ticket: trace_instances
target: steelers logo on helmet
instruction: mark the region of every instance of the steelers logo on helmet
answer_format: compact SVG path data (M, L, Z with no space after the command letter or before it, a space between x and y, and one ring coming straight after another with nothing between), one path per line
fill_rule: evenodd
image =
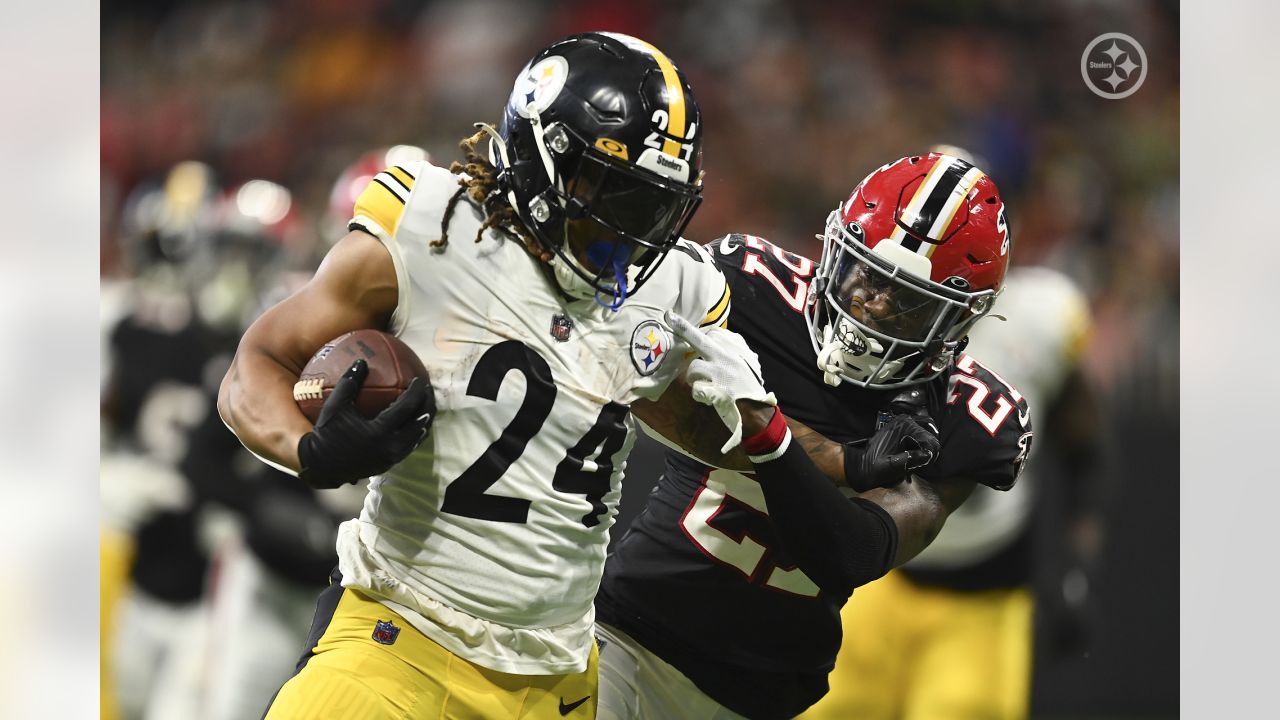
M556 98L564 87L569 74L569 66L564 57L552 55L537 62L518 78L513 96L516 111L523 117L528 118L547 109Z
M652 375L660 366L664 360L672 344L670 336L660 323L654 320L645 320L636 326L633 332L630 349L631 359L637 371L643 376Z

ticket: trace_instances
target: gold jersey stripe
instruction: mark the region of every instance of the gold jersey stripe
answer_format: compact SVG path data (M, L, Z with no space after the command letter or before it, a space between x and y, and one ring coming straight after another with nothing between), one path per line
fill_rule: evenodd
M394 236L405 209L405 201L388 187L380 181L375 179L369 182L365 189L356 200L353 217L365 216L376 222L390 235Z
M412 191L414 180L413 176L398 166L393 166L383 171L390 175L407 191Z
M727 320L727 312L730 306L731 296L730 286L726 283L725 288L720 298L699 323L700 327L721 323Z

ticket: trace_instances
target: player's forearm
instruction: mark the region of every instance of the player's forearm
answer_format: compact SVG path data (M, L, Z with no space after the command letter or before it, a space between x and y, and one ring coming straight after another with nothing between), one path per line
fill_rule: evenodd
M890 488L877 488L858 495L862 498L874 502L888 513L893 520L898 531L898 545L892 566L897 567L909 561L925 549L942 529L947 514L940 500L929 483L913 475L900 484Z
M957 508L973 489L974 483L962 480L931 482L914 475L901 483L889 488L877 488L857 496L873 502L889 513L898 531L898 544L893 563L894 568L904 564L924 550L940 533L949 514Z
M676 446L704 463L718 467L749 473L753 466L739 447L723 455L720 450L730 433L712 408L692 399L688 384L680 377L657 401L638 400L631 405L631 412L650 430L659 434L668 444Z
M775 443L767 437L778 434L777 426L767 425L744 442L744 448L751 458L769 509L770 518L782 544L799 567L826 592L841 596L887 572L896 556L897 530L894 519L875 503L847 497L824 475L795 440L785 438L771 451L766 447ZM757 422L748 423L744 418L744 428L758 426Z
M223 420L249 450L266 461L296 473L301 466L297 453L298 442L302 435L311 430L311 424L302 414L292 398L292 387L298 374L260 351L242 345L221 385L218 400L218 410Z
M832 484L838 487L847 487L844 459L844 445L827 438L816 431L788 417L787 422L793 434L793 439L805 452L813 463Z
M848 487L845 472L844 445L831 440L800 422L788 417L786 421L792 433L793 442L797 443L826 479L837 487ZM738 406L743 418L743 436L749 437L758 433L766 427L772 418L775 408L750 401L739 401Z
M750 472L753 466L740 448L734 448L727 454L719 452L729 437L728 430L713 409L706 405L695 403L687 412L677 417L673 427L676 437L675 442L700 460L713 466L742 472Z

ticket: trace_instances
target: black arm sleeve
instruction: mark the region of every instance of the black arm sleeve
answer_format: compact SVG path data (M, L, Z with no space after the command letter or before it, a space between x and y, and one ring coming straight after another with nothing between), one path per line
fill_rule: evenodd
M876 503L860 498L848 498L825 477L798 443L792 441L785 453L776 459L756 465L756 476L762 487L771 519L781 541L803 571L825 592L847 596L857 587L882 577L891 567L897 551L898 530L891 516Z

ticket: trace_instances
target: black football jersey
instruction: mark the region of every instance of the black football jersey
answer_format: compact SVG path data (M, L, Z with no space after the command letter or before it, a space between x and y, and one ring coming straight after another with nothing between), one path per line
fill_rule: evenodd
M183 444L192 417L203 400L202 382L206 356L207 335L193 322L174 329L160 327L132 315L123 319L113 330L110 343L113 371L104 405L104 417L113 433L111 442L120 446L163 450ZM131 568L131 582L152 597L177 605L196 601L202 591L208 560L198 541L196 508L158 510L143 518L135 531L135 555Z
M667 452L665 470L646 505L608 559L597 603L598 620L619 628L689 677L700 689L730 709L752 718L793 717L824 695L841 639L839 611L849 597L822 591L792 562L771 519L758 484L750 477L706 466L678 452ZM824 384L802 311L816 263L750 235L729 235L707 246L730 281L734 308L729 327L742 335L758 355L767 387L775 393L782 412L838 442L870 438L888 404L901 390L874 390L846 384L834 388ZM971 358L962 355L954 371L924 385L928 411L940 430L941 457L919 474L927 479L968 478L1003 490L1013 485L1029 450L1031 431L1026 403L1016 391Z
M119 446L137 447L172 461L192 492L192 503L183 509L157 511L143 518L137 531L132 579L136 586L161 601L182 604L195 601L203 594L209 559L198 537L201 514L209 501L239 514L244 522L246 546L269 568L281 577L302 584L323 588L338 556L328 530L336 534L337 521L317 500L315 491L293 478L260 462L243 463L247 451L220 418L216 407L217 381L226 371L238 337L207 326L194 316L176 329L140 319L156 313L136 313L122 320L110 336L113 367L107 412ZM290 524L279 522L288 515ZM156 425L166 432L157 435Z

